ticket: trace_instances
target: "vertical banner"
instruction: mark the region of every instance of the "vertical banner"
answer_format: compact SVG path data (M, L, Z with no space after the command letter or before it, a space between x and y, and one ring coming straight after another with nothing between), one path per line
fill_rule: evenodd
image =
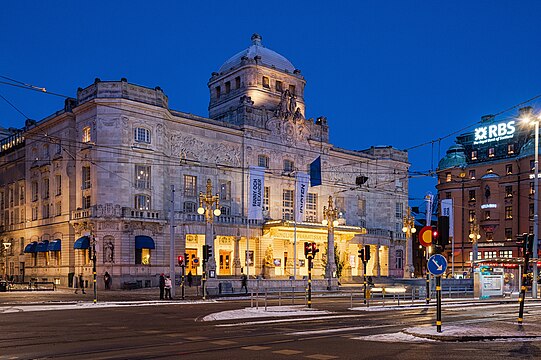
M264 168L262 167L250 166L249 170L249 174L248 211L248 219L252 219L263 220L263 207L264 185Z
M320 156L314 160L310 165L310 186L315 186L322 185L321 170L321 156Z
M308 191L308 185L310 178L309 174L303 173L298 173L298 171L295 175L295 182L296 186L295 191L295 222L300 222L304 221L305 217L306 209L306 203Z
M454 229L454 224L453 217L454 219L453 210L453 203L452 199L443 199L441 202L441 206L442 216L448 216L449 218L449 236L454 238L454 234L453 227Z

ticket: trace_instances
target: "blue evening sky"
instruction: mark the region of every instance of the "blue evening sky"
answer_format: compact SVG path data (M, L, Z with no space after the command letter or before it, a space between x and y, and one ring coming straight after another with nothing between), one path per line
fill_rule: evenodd
M288 58L301 71L307 81L305 96L308 117L327 116L331 130L331 142L337 146L352 149L363 149L375 145L389 145L404 149L440 138L477 122L482 115L499 112L541 93L541 1L257 1L248 2L232 1L20 1L4 2L0 16L0 74L59 93L75 96L77 88L89 86L96 77L106 80L118 80L123 77L134 83L151 87L160 86L169 97L170 108L206 116L209 96L206 84L212 72L231 56L249 46L252 33L262 34L264 45ZM63 99L56 97L0 84L0 94L14 104L29 118L40 119L63 107ZM454 138L409 151L412 171L426 172L437 165L439 148L442 156ZM0 125L4 127L23 127L25 118L0 98ZM420 199L429 191L435 193L434 178L410 178L410 198ZM502 119L517 114L512 111L501 115ZM535 101L530 104L539 109L541 102Z

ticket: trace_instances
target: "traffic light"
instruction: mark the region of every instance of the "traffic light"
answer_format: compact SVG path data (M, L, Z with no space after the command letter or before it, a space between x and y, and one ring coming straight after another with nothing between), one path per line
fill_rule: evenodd
M439 244L442 248L443 251L445 248L449 243L449 236L450 220L449 216L439 216L438 219L438 226Z
M178 265L181 266L183 265L184 261L184 257L181 255L180 254L177 258L178 262Z
M203 245L202 250L203 256L203 260L206 261L207 259L207 245Z
M311 251L311 243L307 242L304 242L304 252L306 259L308 256L308 255Z
M534 256L533 252L534 236L533 234L528 234L527 239L527 247L528 253L532 256Z
M358 252L358 257L362 260L360 261L364 261L364 259L365 253L364 255L365 250L363 249L359 249Z
M213 257L212 249L212 245L207 245L206 259L208 260Z
M315 257L316 253L319 252L319 248L318 250L317 245L315 242L312 242L311 245L311 250L314 257Z
M371 257L370 250L370 245L365 245L364 253L365 257L365 260L363 261L369 261Z

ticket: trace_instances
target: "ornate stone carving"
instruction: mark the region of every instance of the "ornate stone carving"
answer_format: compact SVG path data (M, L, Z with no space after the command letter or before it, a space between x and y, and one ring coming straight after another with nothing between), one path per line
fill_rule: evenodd
M191 136L176 134L171 137L171 151L173 155L177 155L184 159L203 161L211 163L217 163L235 166L241 166L241 156L240 147L224 143L209 143L203 142Z

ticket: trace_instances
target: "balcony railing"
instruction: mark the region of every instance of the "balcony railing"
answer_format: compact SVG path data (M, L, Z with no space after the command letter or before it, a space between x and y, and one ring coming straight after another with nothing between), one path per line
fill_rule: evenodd
M139 210L127 207L114 206L110 203L105 205L95 205L85 209L79 209L72 212L72 220L79 220L89 218L113 218L136 219L153 220L162 221L166 220L162 211L148 210Z

